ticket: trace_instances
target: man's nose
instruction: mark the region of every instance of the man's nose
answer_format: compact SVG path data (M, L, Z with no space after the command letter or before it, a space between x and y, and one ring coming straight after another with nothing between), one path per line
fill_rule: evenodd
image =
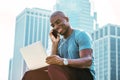
M59 34L61 31L60 25L55 25L54 28Z
M59 28L59 25L55 25L54 28L56 30L60 29Z

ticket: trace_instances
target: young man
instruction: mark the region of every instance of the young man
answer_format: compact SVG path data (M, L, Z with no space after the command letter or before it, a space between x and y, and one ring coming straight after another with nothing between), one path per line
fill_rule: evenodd
M50 56L46 58L46 63L51 64L48 67L48 71L49 79L52 80L95 80L95 78L94 63L93 58L92 41L90 37L86 32L78 30L72 29L71 25L70 27L69 19L64 13L60 11L57 11L53 13L50 18L51 25L53 28L50 33L50 37L52 42L52 51ZM53 34L54 29L56 32L57 30L57 35L56 38ZM60 35L64 37L62 38L60 38ZM28 80L28 79L22 79L24 80ZM34 79L30 79L29 80L33 80ZM31 73L26 73L29 74ZM41 75L43 74L38 74ZM41 80L40 78L39 80Z

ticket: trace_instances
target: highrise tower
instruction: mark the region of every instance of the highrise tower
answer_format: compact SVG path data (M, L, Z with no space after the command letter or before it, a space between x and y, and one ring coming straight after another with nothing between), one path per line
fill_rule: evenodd
M13 63L11 74L12 74L11 79L14 80L21 80L22 77L24 73L27 69L26 65L23 59L19 50L20 48L28 45L33 43L37 41L41 41L43 45L45 48L46 50L48 46L48 36L50 28L49 18L50 14L51 11L42 9L35 8L31 9L27 8L19 14L16 19L16 23L15 38L14 53L13 59L12 61L12 65Z

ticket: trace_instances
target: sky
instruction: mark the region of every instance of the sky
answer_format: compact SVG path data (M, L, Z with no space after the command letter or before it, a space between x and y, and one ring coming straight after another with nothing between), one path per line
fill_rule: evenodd
M96 12L97 10L97 17L98 15L97 19L100 26L101 27L108 23L116 24L120 25L120 8L119 10L120 4L119 6L120 1L118 0L92 0L94 8L93 8Z
M35 7L39 8L52 10L53 5L54 5L56 0L0 0L0 80L8 80L8 76L9 62L10 58L12 58L14 50L14 44L15 28L15 20L17 15L27 7L27 8L31 8ZM90 0L92 3L92 10L97 12L97 22L98 22L100 27L101 27L107 24L108 23L110 23L120 25L120 14L119 16L120 12L119 5L120 1L118 0Z

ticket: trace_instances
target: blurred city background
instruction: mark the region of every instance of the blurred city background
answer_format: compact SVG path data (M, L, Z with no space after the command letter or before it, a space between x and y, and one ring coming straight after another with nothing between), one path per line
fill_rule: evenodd
M50 45L51 45L49 37L49 32L51 28L49 20L50 15L53 11L60 10L66 13L67 15L70 19L70 23L72 27L77 29L81 29L89 33L91 36L93 40L94 55L95 59L96 80L120 80L120 22L118 21L120 18L119 14L120 12L118 9L119 8L118 4L119 0L115 0L115 2L112 1L114 0L103 0L103 2L99 3L99 0L51 0L47 2L46 0L44 1L40 0L39 3L35 2L35 4L31 6L26 6L33 3L31 1L31 3L27 0L26 1L25 3L20 3L18 4L24 5L26 5L21 8L17 8L17 13L13 16L16 16L12 19L12 17L10 16L9 11L7 12L6 10L6 17L4 16L0 16L0 17L7 22L4 22L1 19L0 20L0 23L2 22L4 23L0 24L0 26L1 27L5 27L1 24L4 24L8 25L5 29L6 34L4 33L3 35L2 31L3 32L2 28L0 30L1 30L0 37L2 36L2 40L0 44L2 44L0 47L2 50L6 50L8 51L2 52L0 52L0 55L5 54L4 57L0 56L0 64L2 68L0 70L0 80L21 80L21 79L24 74L28 69L26 64L19 50L20 48L31 44L37 41L41 41L44 47L47 51L50 50ZM10 42L12 46L10 46L12 50L9 51L9 50L3 48L10 48L4 43L6 43L4 39L11 40L8 43ZM14 24L11 29L9 26L11 20L13 20L14 20L12 24ZM9 35L9 30L13 32L11 32L13 36L13 38L10 33ZM1 15L3 15L3 12L1 12ZM9 36L6 38L7 34ZM5 72L5 74L1 74ZM16 7L18 7L17 4ZM0 8L0 9L4 9L2 8ZM13 5L8 5L11 6ZM11 17L11 18L7 18L10 17Z

